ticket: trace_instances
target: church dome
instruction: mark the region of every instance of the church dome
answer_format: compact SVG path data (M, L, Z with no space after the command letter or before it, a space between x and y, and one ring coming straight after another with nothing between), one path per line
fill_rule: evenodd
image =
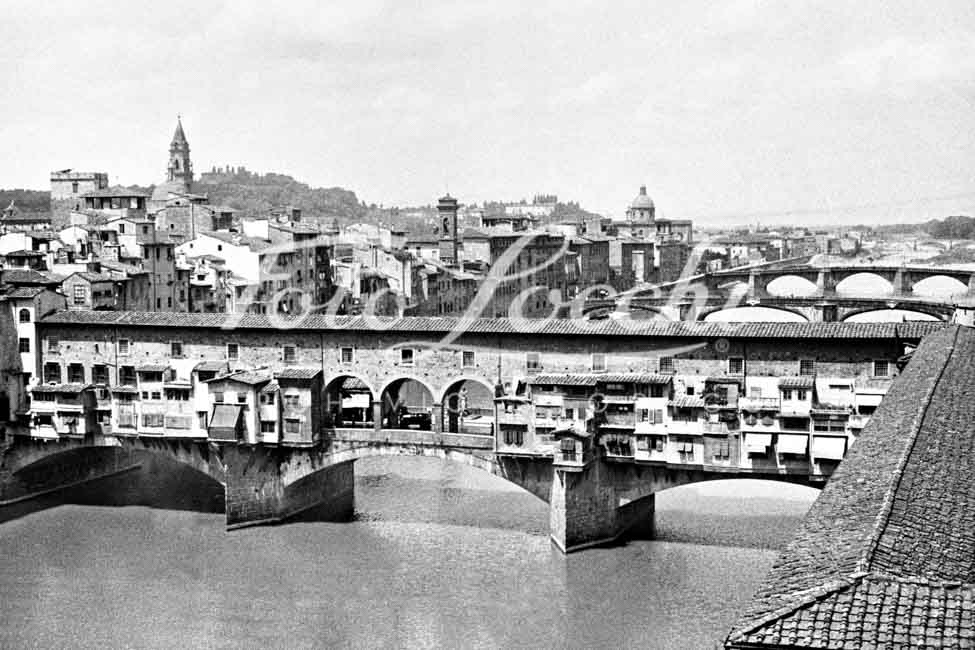
M647 195L646 186L643 184L640 188L639 193L630 205L631 209L654 209L654 204L651 198Z

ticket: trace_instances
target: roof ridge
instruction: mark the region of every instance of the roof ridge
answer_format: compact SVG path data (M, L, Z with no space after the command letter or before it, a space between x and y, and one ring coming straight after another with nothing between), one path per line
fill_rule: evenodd
M939 386L956 347L960 329L955 328L952 334L951 342L945 349L944 362L938 371L937 376L925 392L923 399L909 437L902 454L897 463L895 479L884 495L884 501L875 521L873 534L868 542L863 555L857 562L857 571L869 572L873 562L873 557L880 540L887 528L895 497L903 478L903 471L913 452L919 434L927 417L932 399Z
M830 581L822 585L806 590L802 597L760 617L747 626L733 630L727 637L728 642L740 640L764 626L772 622L785 617L817 601L849 588L862 581L866 574L860 573L853 573L847 578Z

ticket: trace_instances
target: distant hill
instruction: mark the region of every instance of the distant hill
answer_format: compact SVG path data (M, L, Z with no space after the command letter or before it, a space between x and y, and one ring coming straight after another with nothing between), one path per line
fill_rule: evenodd
M0 210L7 208L13 200L20 213L25 214L42 214L46 215L50 214L50 192L46 191L19 189L12 189L10 190L0 190Z
M196 184L197 191L208 194L211 204L226 205L241 210L241 216L249 217L264 216L274 206L292 205L302 209L303 219L325 223L330 226L335 220L340 224L370 220L374 209L361 202L354 192L339 187L325 188L313 188L287 175L275 173L260 174L239 168L217 168L202 174Z

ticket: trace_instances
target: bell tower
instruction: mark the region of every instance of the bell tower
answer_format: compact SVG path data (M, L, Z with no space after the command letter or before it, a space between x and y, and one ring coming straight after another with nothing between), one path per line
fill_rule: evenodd
M191 192L193 177L192 164L190 158L190 148L181 124L181 120L178 116L177 126L169 150L170 155L169 160L167 181L182 183L186 192Z

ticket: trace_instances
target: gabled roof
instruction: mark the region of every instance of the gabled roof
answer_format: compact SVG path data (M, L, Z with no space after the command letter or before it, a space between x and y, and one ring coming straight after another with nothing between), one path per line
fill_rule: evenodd
M272 377L270 370L250 370L236 371L207 380L208 382L229 381L250 385L258 385L270 381Z
M815 382L813 376L788 376L779 379L779 388L796 389L813 389Z
M926 337L830 480L725 643L729 648L874 647L971 647L975 641L975 500L975 477L969 460L975 456L975 368L970 361L975 353L975 329L953 326Z
M313 379L322 373L322 369L310 367L309 368L297 367L287 367L273 374L276 379L305 380L309 380Z

